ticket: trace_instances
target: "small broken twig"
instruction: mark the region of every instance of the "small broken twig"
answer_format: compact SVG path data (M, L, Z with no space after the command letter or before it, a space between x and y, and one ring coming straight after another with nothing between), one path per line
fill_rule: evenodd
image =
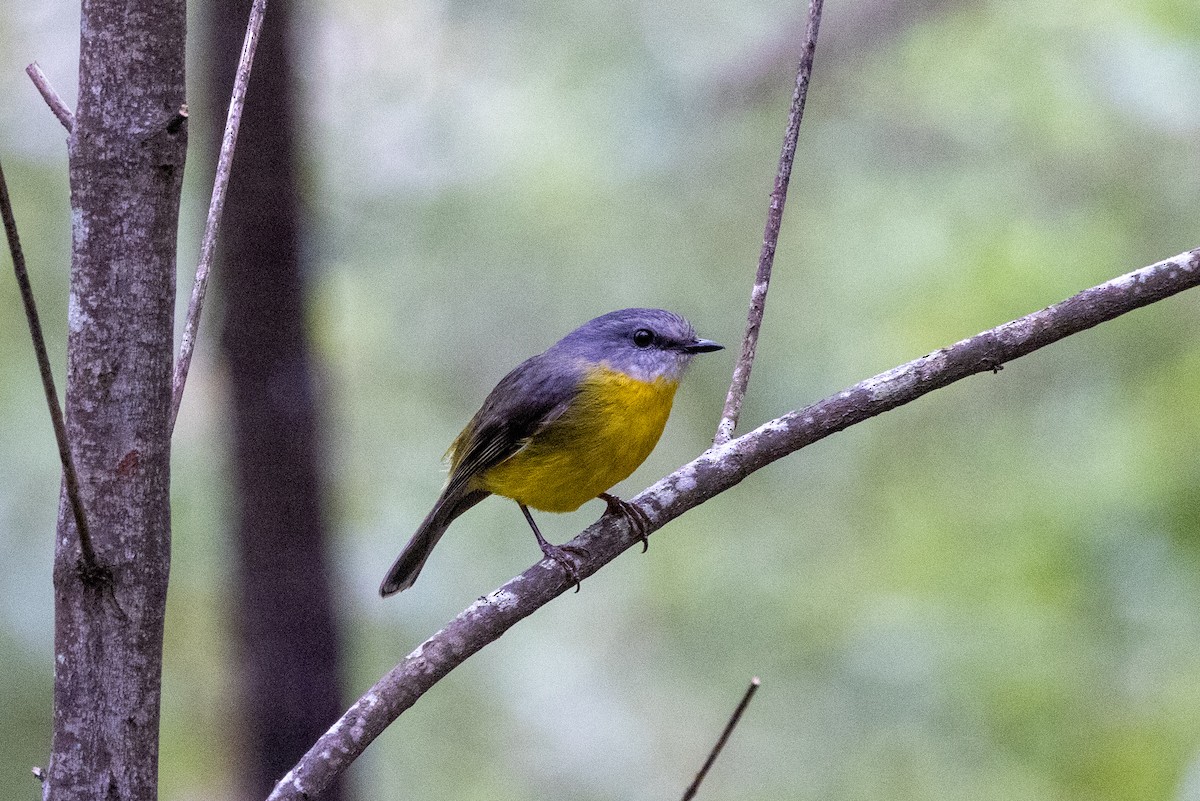
M690 801L696 794L702 782L729 738L756 691L761 684L760 680L756 675L751 681L742 699L736 708L721 735L692 783L684 793L682 801Z
M189 118L189 110L188 105L184 102L170 118L165 127L168 132L173 134L179 131Z
M57 117L68 133L73 132L74 122L74 115L66 104L56 92L37 62L32 62L26 68L27 74L53 113Z
M74 462L68 440L63 413L59 402L43 334L19 238L7 185L1 166L0 168L0 210L17 281L23 302L48 407L57 442L67 495L71 506L79 536L84 572L97 576L101 571L90 537Z
M731 439L736 428L741 407L746 393L759 335L796 147L810 80L823 0L810 0L806 31L778 169L771 195L755 282L753 287L746 331L722 415L713 442L714 446L722 445Z
M226 195L251 68L265 14L266 0L253 0L235 79L218 161L208 215L201 245L201 252L186 316L179 357L176 363L172 383L172 401L170 413L170 429L174 429L194 349L195 341L215 250L216 239L223 213ZM186 115L185 109L180 112Z

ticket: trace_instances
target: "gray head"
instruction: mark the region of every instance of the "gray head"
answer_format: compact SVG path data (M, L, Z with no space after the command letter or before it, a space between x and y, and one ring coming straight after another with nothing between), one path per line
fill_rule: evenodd
M678 382L695 354L719 350L724 347L712 341L698 338L691 324L683 317L663 309L630 308L611 312L587 322L560 340L547 353L575 358L588 363L601 363L644 381L660 378Z

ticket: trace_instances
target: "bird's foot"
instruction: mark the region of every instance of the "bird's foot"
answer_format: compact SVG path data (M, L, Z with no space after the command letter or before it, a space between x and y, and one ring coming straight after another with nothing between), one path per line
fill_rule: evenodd
M648 532L651 522L646 513L638 506L609 493L601 493L598 497L606 502L607 507L606 514L615 514L625 517L628 521L633 532L643 544L643 554L648 550Z
M559 564L563 569L570 581L575 584L575 591L579 592L581 588L581 580L574 562L569 553L576 553L583 557L587 557L588 553L584 548L568 545L558 546L551 544L543 538L539 538L539 545L545 557Z
M566 553L573 551L585 558L588 554L585 548L570 545L556 546L548 542L541 533L528 508L525 504L518 502L520 508L534 534L540 549L546 558L556 562L561 566L569 579L575 584L577 593L581 588L581 579L573 561Z

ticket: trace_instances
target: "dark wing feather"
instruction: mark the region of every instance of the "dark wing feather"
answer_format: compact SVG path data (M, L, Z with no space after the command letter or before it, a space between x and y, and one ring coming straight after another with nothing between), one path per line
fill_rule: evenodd
M453 497L464 490L471 480L520 451L532 436L563 414L577 394L583 370L581 366L572 362L552 364L542 354L525 361L503 378L491 392L477 413L450 447L451 471L444 497Z
M451 474L446 486L433 508L409 541L389 571L380 588L380 594L387 596L412 586L432 550L452 521L491 493L470 486L471 480L516 453L539 431L562 414L577 394L583 369L576 361L561 358L552 367L543 353L524 362L503 378L451 446Z

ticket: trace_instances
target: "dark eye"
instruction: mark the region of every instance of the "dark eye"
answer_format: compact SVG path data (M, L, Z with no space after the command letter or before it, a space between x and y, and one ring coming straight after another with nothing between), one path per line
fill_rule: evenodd
M633 341L636 347L645 349L650 346L654 340L654 334L651 330L642 328L634 332L633 337Z

